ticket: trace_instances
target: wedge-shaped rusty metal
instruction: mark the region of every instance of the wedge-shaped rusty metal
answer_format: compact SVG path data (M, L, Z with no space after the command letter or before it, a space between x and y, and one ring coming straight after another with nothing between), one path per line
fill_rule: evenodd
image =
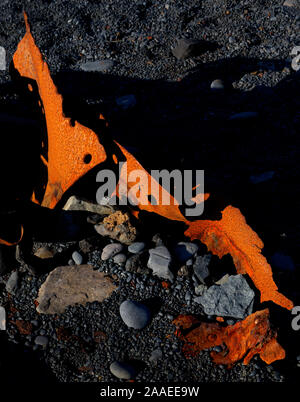
M200 353L202 350L217 346L222 348L221 352L211 351L211 357L216 364L223 364L229 367L242 359L244 364L248 364L255 354L259 354L262 360L269 364L277 360L285 359L285 351L277 341L277 335L275 331L270 328L269 315L269 310L265 309L254 313L233 325L224 327L217 323L207 323L201 322L193 316L179 315L173 322L176 326L176 335L185 342L182 350L187 358L193 357Z
M261 253L263 243L256 233L247 225L244 217L238 209L231 206L226 207L222 212L222 219L218 221L200 220L191 222L181 213L178 202L156 182L160 197L156 205L150 204L149 199L152 189L152 177L133 156L121 145L115 142L123 158L128 163L122 170L115 193L119 195L120 186L126 186L128 191L138 187L137 207L142 210L155 213L171 220L183 222L188 226L184 234L192 239L198 239L208 246L209 251L221 257L226 254L231 254L238 273L248 274L261 293L261 302L270 300L289 310L293 307L293 303L278 291L277 287L273 280L271 267ZM35 43L30 31L29 24L25 13L26 34L21 41L13 58L14 66L19 72L21 76L35 80L37 84L47 125L48 135L48 160L43 160L48 169L48 182L41 205L54 208L64 193L81 177L93 167L107 159L106 151L100 143L97 136L93 131L77 122L72 126L70 120L63 115L62 106L62 98L52 81L48 67ZM144 177L140 177L138 183L128 183L128 175L135 170L142 172ZM160 201L166 195L170 197L170 205L164 205ZM115 154L109 156L116 164L119 160ZM195 201L200 202L208 197L205 196ZM32 200L37 201L34 195Z
M35 80L37 84L47 125L48 137L48 161L44 157L43 160L48 169L48 182L42 203L43 206L53 208L61 198L65 191L72 186L75 182L92 168L106 159L106 153L103 147L99 142L97 135L90 129L76 122L72 127L71 119L64 116L62 108L62 98L54 84L51 78L48 66L43 60L40 52L31 34L27 16L24 12L26 28L26 34L19 44L16 52L13 57L14 66L22 76ZM32 89L29 83L29 90L33 90ZM35 200L34 194L32 199Z

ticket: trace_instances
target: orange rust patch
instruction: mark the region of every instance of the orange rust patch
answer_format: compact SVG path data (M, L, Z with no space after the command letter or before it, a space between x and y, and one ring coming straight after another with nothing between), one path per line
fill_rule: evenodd
M78 368L78 371L83 372L88 372L92 371L92 368L84 366L82 366Z
M69 341L72 336L72 335L69 330L63 327L58 327L60 328L56 328L57 339L60 341L64 341L65 342Z
M191 316L178 316L173 322L176 326L175 334L184 341L183 352L187 358L193 357L203 350L217 346L222 346L222 352L211 352L211 357L216 364L223 364L230 367L236 362L242 359L244 364L248 364L252 357L257 353L268 364L285 357L285 351L279 344L276 339L278 334L270 329L269 314L269 310L266 309L252 314L242 321L237 322L235 325L223 327L216 323L202 323L194 329L190 328L199 321ZM183 336L183 329L185 333Z
M222 212L222 219L219 221L197 221L190 223L188 230L185 233L191 240L198 239L206 245L209 251L221 258L227 254L231 255L236 268L239 274L248 274L261 294L261 302L267 301L271 300L284 308L293 309L293 303L278 291L277 287L273 280L272 272L271 268L266 259L261 253L263 247L263 243L257 234L248 226L244 217L238 209L228 205Z
M94 340L97 344L98 343L105 341L107 339L107 335L104 332L100 331L95 331L94 334Z
M22 320L16 320L15 323L19 332L24 335L28 335L32 333L32 324L30 322Z

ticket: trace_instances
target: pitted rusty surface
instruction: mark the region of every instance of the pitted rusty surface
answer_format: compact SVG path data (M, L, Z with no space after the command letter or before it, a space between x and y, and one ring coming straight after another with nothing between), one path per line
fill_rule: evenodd
M277 341L277 333L270 329L269 314L269 310L265 309L254 313L233 325L224 327L217 323L202 323L194 329L190 328L199 321L192 316L179 315L173 322L176 327L175 334L184 341L183 351L186 357L192 357L197 355L203 350L218 346L222 347L220 352L212 351L211 356L215 364L224 364L230 367L236 362L242 359L244 364L248 364L255 354L259 354L261 358L268 364L285 358L285 351ZM187 332L186 336L182 333Z
M236 268L239 274L248 274L257 288L261 293L261 302L271 300L284 308L293 309L293 303L278 291L278 289L273 279L272 270L266 259L261 253L264 244L257 234L247 224L245 219L240 210L231 206L227 206L222 212L222 219L219 221L196 221L191 223L185 234L192 239L198 239L205 244L209 250L220 258L229 253L232 257Z
M48 169L48 181L42 205L51 208L55 207L63 194L67 190L81 177L92 168L106 159L106 153L103 147L99 142L97 135L90 129L76 122L73 128L70 119L63 116L62 107L62 98L52 80L50 74L47 64L43 61L42 56L31 34L29 25L26 14L24 13L26 28L26 34L19 44L16 52L13 57L14 66L22 76L35 80L38 86L46 121L48 134L48 159L46 162ZM92 160L88 163L85 162L85 158L88 154Z

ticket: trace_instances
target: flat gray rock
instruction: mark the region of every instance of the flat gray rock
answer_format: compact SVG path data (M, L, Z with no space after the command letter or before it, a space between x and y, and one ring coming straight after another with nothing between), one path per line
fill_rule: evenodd
M179 60L188 58L197 54L201 43L201 41L197 39L191 39L181 38L183 39L178 39L177 42L176 46L172 50L172 54Z
M40 335L35 338L35 344L38 345L45 347L48 345L49 341L49 340L46 336L42 336Z
M244 318L252 312L254 297L254 291L249 286L243 275L232 275L227 281L221 285L213 285L201 296L194 299L194 301L202 305L205 314L226 317L232 317L240 319Z
M63 313L68 306L79 304L85 305L87 302L102 301L109 296L117 288L111 279L107 277L102 272L94 271L91 265L65 266L58 267L51 272L40 288L37 300L38 304L37 311L44 314L58 314Z
M145 246L145 243L143 242L136 242L132 243L132 244L128 246L128 251L133 254L136 254L144 250Z
M126 255L122 253L120 253L116 255L113 258L113 260L116 264L121 265L125 264L125 263L127 259Z
M174 280L174 276L170 269L171 261L172 261L171 256L167 248L163 246L160 246L153 249L150 249L149 252L150 256L147 265L153 272L153 274L158 276L158 277L172 281Z
M202 256L197 256L193 266L194 273L197 278L200 282L204 284L205 283L205 279L210 275L209 269L208 268L211 260L211 256L212 255L209 254Z
M141 329L145 327L149 323L151 315L150 310L144 305L138 302L130 300L125 300L120 306L120 315L122 319L127 326L131 328L137 329Z
M6 288L7 292L13 294L17 291L18 287L19 276L18 271L13 271L10 276L6 284Z
M89 72L104 72L108 71L114 66L114 62L111 60L107 59L105 60L89 61L85 63L80 66L81 70Z
M156 348L158 349L153 350L149 359L150 362L158 362L156 361L162 358L162 350L160 348Z

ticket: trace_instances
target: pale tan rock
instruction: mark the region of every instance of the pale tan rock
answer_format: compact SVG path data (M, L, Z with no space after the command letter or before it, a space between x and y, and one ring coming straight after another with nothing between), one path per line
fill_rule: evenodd
M83 200L73 195L68 200L63 208L64 210L83 211L92 212L90 213L101 215L108 215L114 212L115 211L113 207L109 205L102 205Z
M217 285L223 285L230 277L230 275L229 274L225 274L224 276L214 283Z
M128 213L123 213L120 211L116 211L116 212L104 218L102 223L95 225L95 229L99 234L103 236L107 236L124 244L129 245L135 241L137 233L135 228L130 222Z
M88 302L101 301L110 296L113 291L117 288L109 277L105 277L105 273L94 271L92 265L75 265L73 266L64 266L58 267L51 272L40 288L37 300L37 312L45 314L58 314L63 313L68 306L78 304L84 305Z
M40 258L42 259L53 258L55 252L48 247L40 247L34 254L35 256Z

